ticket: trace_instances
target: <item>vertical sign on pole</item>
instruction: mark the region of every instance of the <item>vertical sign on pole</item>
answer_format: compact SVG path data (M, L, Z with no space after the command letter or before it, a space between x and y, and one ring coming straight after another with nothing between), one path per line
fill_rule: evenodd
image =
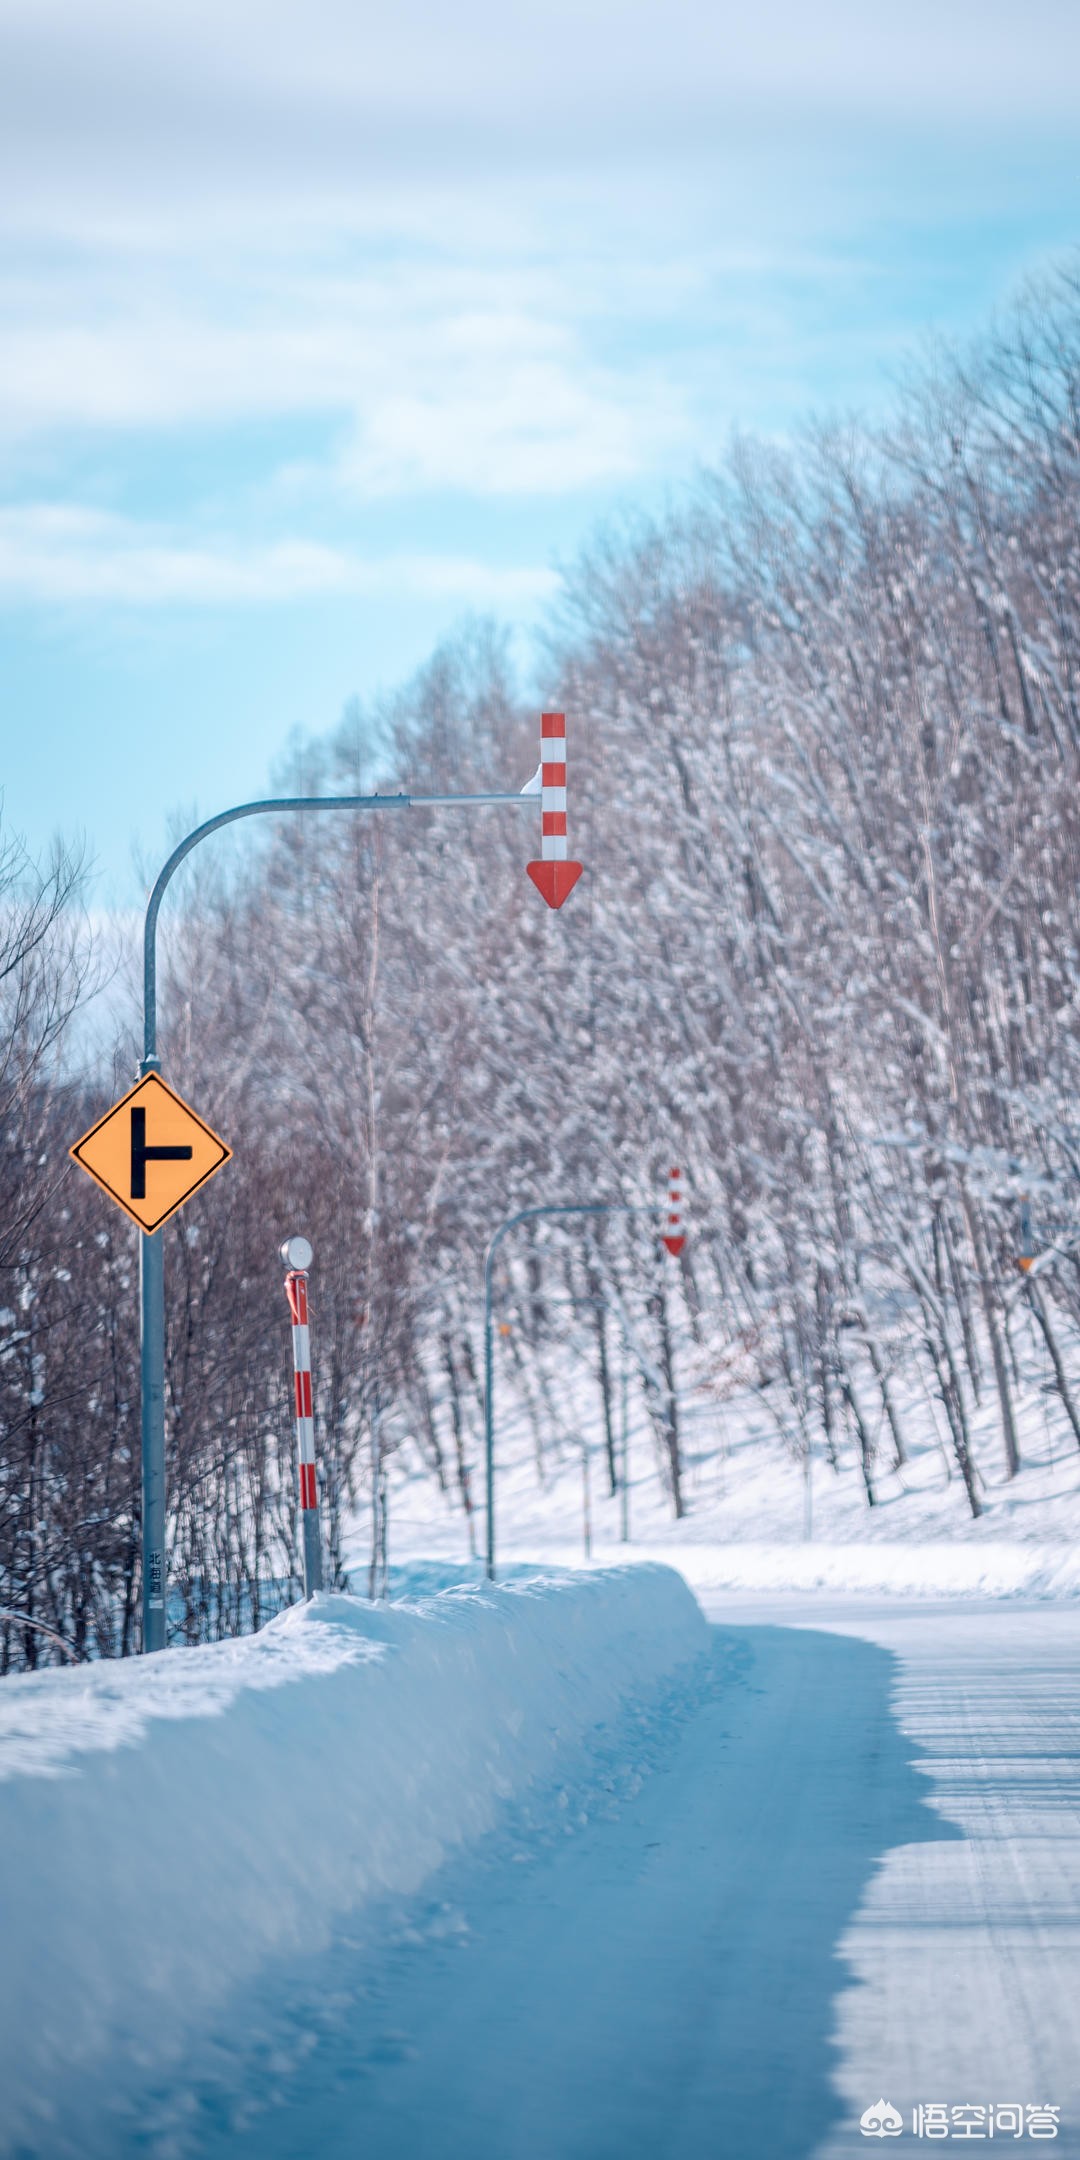
M284 1285L291 1315L295 1390L295 1407L303 1552L304 1591L307 1598L322 1588L322 1556L315 1457L310 1345L307 1293L307 1273L312 1257L312 1247L305 1238L298 1236L284 1241L280 1253L289 1270Z
M568 859L566 768L566 722L564 713L544 713L541 717L541 756L539 773L541 804L541 860L527 864L527 874L552 909L560 908L581 875L583 864Z
M685 1193L684 1176L681 1168L673 1167L669 1174L667 1229L663 1235L662 1241L669 1253L676 1257L682 1250L685 1243Z
M152 1052L142 1059L138 1081L69 1151L73 1159L138 1226L140 1233L140 1315L142 1477L143 1651L154 1652L166 1647L163 1225L231 1158L228 1146L162 1078Z

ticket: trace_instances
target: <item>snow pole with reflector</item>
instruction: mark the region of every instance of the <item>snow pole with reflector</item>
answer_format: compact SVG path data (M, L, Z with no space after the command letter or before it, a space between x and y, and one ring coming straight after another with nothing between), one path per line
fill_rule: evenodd
M279 1249L288 1269L284 1285L291 1315L295 1392L295 1405L305 1598L322 1589L322 1556L315 1457L310 1341L307 1293L307 1273L312 1257L312 1248L307 1239L298 1236L287 1239Z
M552 909L560 908L581 875L583 864L567 858L566 719L562 712L546 712L541 715L541 752L538 773L523 792L539 792L541 799L541 860L527 863L527 874Z
M682 1250L685 1243L685 1184L683 1171L678 1167L673 1167L669 1172L667 1228L662 1237L662 1241L669 1253L676 1257Z

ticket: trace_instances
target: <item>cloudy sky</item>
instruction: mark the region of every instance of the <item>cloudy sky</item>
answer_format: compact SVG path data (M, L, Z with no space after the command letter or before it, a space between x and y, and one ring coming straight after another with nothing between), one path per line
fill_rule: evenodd
M5 0L0 15L0 621L4 819L39 849L57 828L86 833L104 905L138 896L132 846L155 868L177 813L204 814L264 788L293 731L329 728L352 692L371 697L409 673L463 612L488 611L521 628L521 652L566 559L621 505L659 505L742 428L784 432L809 410L887 409L897 379L933 336L963 338L1080 238L1080 10L1073 0L822 1L768 0L749 9L719 0L548 0L515 8L358 0Z

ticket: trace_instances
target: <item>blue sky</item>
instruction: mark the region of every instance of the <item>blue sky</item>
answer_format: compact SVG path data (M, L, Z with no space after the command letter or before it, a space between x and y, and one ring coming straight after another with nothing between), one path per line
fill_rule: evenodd
M4 819L39 849L56 829L87 836L102 907L137 901L136 851L155 869L174 823L264 789L294 732L330 728L352 693L370 699L411 672L464 611L490 612L519 628L521 654L566 561L605 515L679 491L739 428L784 433L810 410L887 410L897 380L935 335L962 339L1080 237L1075 85L1080 76L1080 10L1067 0L916 0L901 10L830 0L819 7L551 3L498 11L482 0L447 7L327 0L133 5L130 0L6 0L0 31L0 626Z

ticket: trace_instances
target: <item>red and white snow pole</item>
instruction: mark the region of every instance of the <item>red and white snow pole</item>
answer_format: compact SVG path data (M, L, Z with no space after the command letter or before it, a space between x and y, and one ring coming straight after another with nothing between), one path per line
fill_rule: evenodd
M668 1252L675 1256L681 1252L685 1243L685 1187L684 1174L680 1168L674 1166L669 1173L667 1230L662 1237L662 1241Z
M305 1597L323 1588L322 1556L315 1457L310 1343L307 1294L307 1272L312 1259L312 1247L304 1237L298 1236L287 1239L279 1249L288 1269L284 1285L291 1315L301 1519L303 1530L303 1565Z
M541 860L527 863L527 874L552 909L560 908L581 875L583 865L568 858L566 774L566 722L564 714L548 712L541 715L541 744L539 772L528 791L534 792L538 782L541 799Z

